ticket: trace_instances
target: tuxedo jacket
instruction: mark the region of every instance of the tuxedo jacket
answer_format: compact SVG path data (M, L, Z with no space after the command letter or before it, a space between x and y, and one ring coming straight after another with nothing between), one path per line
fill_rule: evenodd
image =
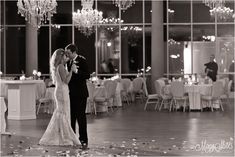
M89 79L90 75L88 68L87 62L85 58L82 56L80 55L79 54L75 60L75 61L70 62L70 60L67 64L68 69L70 72L72 64L74 64L78 66L77 71L77 73L74 73L73 71L71 79L68 85L69 85L70 96L78 98L87 98L88 96L88 91L86 83L86 80Z

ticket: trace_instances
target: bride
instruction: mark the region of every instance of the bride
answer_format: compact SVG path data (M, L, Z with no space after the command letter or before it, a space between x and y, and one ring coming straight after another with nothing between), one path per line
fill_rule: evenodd
M70 125L70 104L69 93L68 84L71 78L72 74L76 69L76 65L72 65L71 71L69 72L65 69L66 59L65 51L62 49L57 49L53 54L50 60L50 69L53 82L56 86L54 94L55 95L56 105L55 111L54 111L50 121L44 134L41 139L40 138L39 144L44 145L79 145L79 141L72 129Z

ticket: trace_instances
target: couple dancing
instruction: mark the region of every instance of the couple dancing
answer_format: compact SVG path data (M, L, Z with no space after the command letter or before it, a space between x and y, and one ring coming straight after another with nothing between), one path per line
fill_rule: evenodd
M53 54L50 60L50 69L53 82L56 86L54 94L56 102L56 107L54 111L50 121L44 134L40 140L38 144L45 145L59 145L63 146L68 145L79 145L81 142L81 148L86 149L88 145L87 128L87 123L85 111L86 109L86 103L88 95L88 92L86 84L86 79L88 79L90 75L88 71L88 67L86 61L84 57L77 54L78 51L76 45L70 44L64 49L57 49ZM79 139L77 138L76 133L76 119L79 127ZM67 56L70 59L67 62Z

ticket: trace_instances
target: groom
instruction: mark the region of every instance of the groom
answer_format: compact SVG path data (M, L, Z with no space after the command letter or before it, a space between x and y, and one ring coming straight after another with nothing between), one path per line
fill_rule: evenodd
M69 44L65 49L70 60L67 63L67 67L70 72L72 64L74 64L78 67L75 73L73 73L71 79L69 83L70 106L71 116L71 126L75 133L76 133L75 125L77 120L79 127L79 139L81 143L82 147L82 149L86 149L88 145L87 129L87 125L86 112L85 114L88 94L88 91L86 83L86 79L89 79L90 76L86 59L82 56L77 54L78 52L77 46L73 44Z

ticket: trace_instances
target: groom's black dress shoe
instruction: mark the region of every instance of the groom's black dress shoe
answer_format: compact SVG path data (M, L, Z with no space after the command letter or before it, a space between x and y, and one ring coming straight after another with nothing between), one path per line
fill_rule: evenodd
M82 143L80 149L85 150L89 149L88 146L88 144L86 143Z

